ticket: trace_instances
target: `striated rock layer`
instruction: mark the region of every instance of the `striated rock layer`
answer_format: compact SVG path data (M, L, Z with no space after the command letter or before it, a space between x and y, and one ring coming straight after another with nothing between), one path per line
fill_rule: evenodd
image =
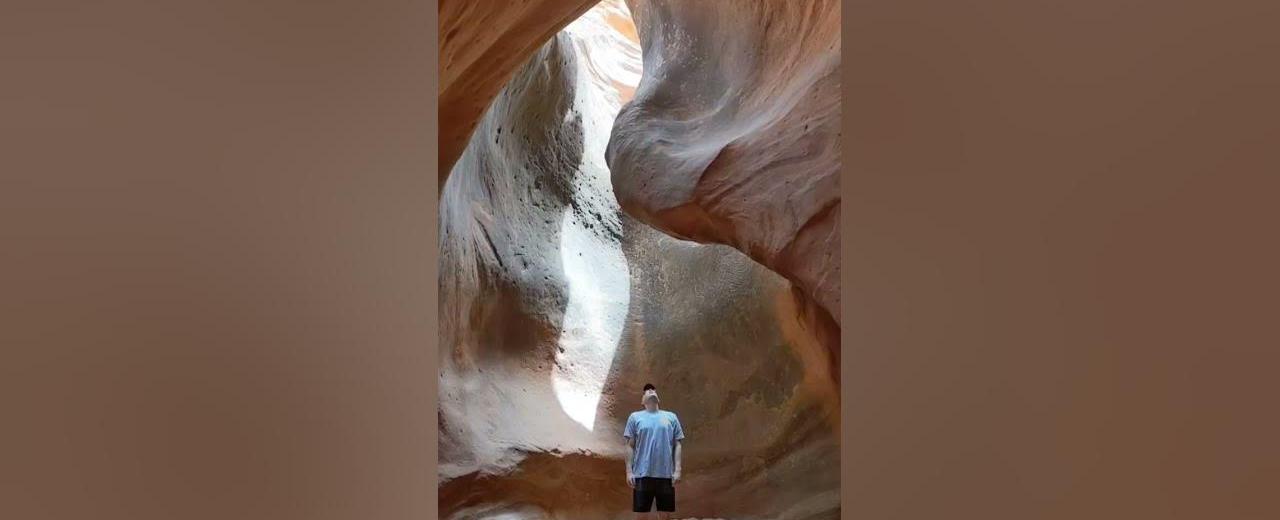
M808 317L817 326L824 326L833 355L838 356L838 329L840 318L839 264L840 4L838 0L769 1L765 0L629 0L643 51L643 75L633 100L617 116L607 154L616 196L626 212L665 232L691 240L728 244L786 277L816 305Z
M687 436L677 518L786 519L839 518L838 378L792 284L731 247L679 241L620 212L603 156L613 119L638 77L639 46L610 22L626 7L607 1L545 44L522 66L490 106L444 188L441 201L440 319L442 339L439 406L440 514L441 518L629 519L630 490L624 480L622 427L628 414L638 408L641 385L651 381L660 387L664 407L680 414Z
M542 45L562 28L595 4L597 0L439 0L439 21L439 157L440 185L442 189L454 163L465 148L476 125L490 103L516 70Z

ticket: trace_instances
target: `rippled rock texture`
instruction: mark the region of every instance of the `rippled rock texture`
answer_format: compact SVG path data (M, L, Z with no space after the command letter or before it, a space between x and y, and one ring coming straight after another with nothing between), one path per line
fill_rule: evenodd
M816 305L809 317L816 324L829 323L827 342L837 356L840 309L839 257L840 173L840 2L836 0L699 0L629 0L643 51L643 75L633 99L617 117L607 155L617 199L628 213L665 232L691 240L731 245L792 281Z
M495 96L523 63L559 30L589 9L597 0L440 0L438 5L440 65L439 90L439 157L440 187L444 186L448 173L465 148L476 125Z
M783 519L839 518L838 379L826 350L804 315L805 298L786 280L729 246L699 244L674 238L622 213L614 195L604 153L613 119L639 77L639 46L615 21L627 12L620 2L605 2L546 43L523 65L489 107L443 189L441 202L440 517L598 519L629 518L630 491L624 479L622 426L627 415L638 408L643 383L657 384L665 407L679 414L686 429L685 480L678 488L678 518Z

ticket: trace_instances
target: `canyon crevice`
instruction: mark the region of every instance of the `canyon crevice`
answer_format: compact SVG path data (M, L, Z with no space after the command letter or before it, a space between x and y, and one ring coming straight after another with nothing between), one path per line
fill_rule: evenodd
M825 310L807 289L728 244L654 228L645 213L633 216L614 193L619 181L605 160L611 132L624 103L643 92L640 42L628 28L630 13L619 0L604 1L534 50L492 99L443 186L440 207L440 238L439 511L442 518L629 519L630 490L624 479L622 427L628 414L639 408L640 387L649 381L659 386L665 407L679 414L687 434L676 518L821 519L839 517L839 375L832 348L838 349L838 326L820 320ZM812 224L797 231L801 244L812 244Z

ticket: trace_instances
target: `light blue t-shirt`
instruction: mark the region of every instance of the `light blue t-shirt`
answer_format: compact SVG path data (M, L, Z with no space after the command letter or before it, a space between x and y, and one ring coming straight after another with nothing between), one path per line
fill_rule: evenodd
M672 478L674 469L674 451L675 441L683 439L684 435L679 421L675 413L663 410L652 412L641 410L632 413L628 419L622 435L627 438L635 438L634 457L632 461L632 471L636 477Z

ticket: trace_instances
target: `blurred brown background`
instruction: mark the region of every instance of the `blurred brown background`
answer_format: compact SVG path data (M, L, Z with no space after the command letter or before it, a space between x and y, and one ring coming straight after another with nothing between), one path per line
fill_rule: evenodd
M424 2L148 1L115 2L7 1L0 19L0 179L0 517L8 519L288 519L423 518L434 512L434 258L434 63L434 6Z
M1274 65L1280 50L1280 3L1261 1L954 2L950 1L860 1L846 9L846 158L845 313L845 515L851 518L898 519L946 518L1075 519L1085 518L1280 519L1280 436L1277 322L1277 191L1280 73Z

